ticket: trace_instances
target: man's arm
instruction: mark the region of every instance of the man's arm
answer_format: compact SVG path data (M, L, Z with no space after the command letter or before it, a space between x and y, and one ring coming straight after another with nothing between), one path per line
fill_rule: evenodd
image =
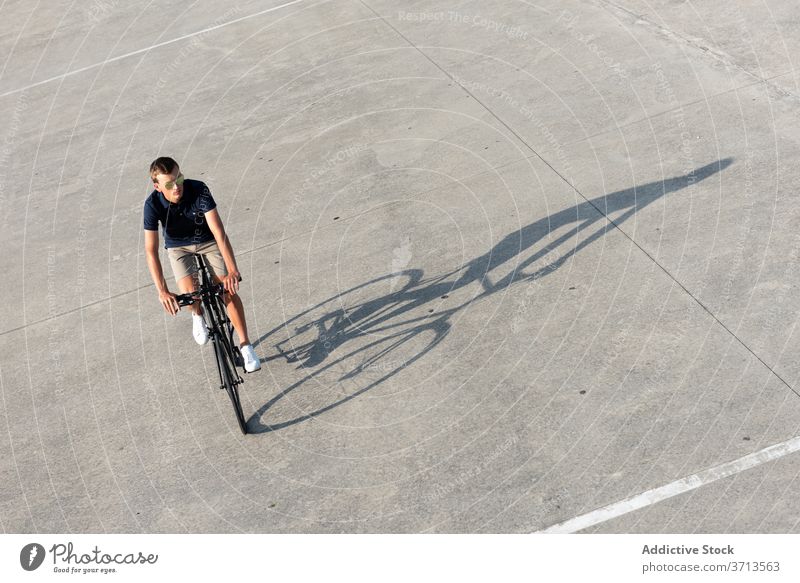
M159 295L159 299L166 311L174 316L180 309L174 294L169 291L163 275L163 271L158 253L159 238L158 231L144 230L145 236L145 250L148 267Z
M238 290L240 276L232 247L226 233L220 216L216 208L205 213L205 218L221 252L228 274L222 280L225 288L230 294L235 295Z

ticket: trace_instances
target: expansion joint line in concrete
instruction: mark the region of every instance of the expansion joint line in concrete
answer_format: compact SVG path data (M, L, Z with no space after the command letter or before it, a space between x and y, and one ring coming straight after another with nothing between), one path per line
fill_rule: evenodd
M774 78L782 76L787 73L774 75L767 77L753 72L736 62L734 57L717 48L703 42L704 39L693 39L655 22L648 18L610 0L596 0L601 4L614 9L628 16L636 23L642 23L654 30L663 37L688 46L702 54L709 55L720 62L728 69L736 69L757 80L757 84L763 84L783 95L790 96L796 99L800 96L776 84L769 82Z
M360 0L362 4L374 13L385 25L396 33L405 42L462 89L523 144L579 196L590 205L616 229L657 266L716 322L781 382L785 386L797 396L800 397L800 393L796 390L731 330L689 290L649 253L622 229L596 205L558 171L517 132L486 104L464 86L452 75L416 45L400 31L364 1Z

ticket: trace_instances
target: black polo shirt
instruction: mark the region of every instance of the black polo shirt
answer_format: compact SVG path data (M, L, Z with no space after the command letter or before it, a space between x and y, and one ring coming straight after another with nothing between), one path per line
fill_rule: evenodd
M161 192L154 190L145 201L144 208L144 230L158 231L158 224L163 225L163 232L166 248L203 243L215 239L206 221L204 214L216 208L216 204L206 184L201 181L189 179L185 179L183 186L183 194L179 203L175 204L170 203Z

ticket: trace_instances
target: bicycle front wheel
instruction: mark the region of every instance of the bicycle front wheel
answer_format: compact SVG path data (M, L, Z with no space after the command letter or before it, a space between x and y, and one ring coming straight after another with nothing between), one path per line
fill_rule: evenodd
M229 351L229 347L224 346L226 341L223 336L214 343L217 360L224 387L230 399L240 428L243 434L247 434L247 426L242 409L238 391L238 375L235 374Z

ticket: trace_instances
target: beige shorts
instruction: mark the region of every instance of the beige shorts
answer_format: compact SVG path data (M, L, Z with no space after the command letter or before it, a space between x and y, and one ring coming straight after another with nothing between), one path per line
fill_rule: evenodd
M228 274L221 252L215 240L202 243L169 248L167 252L176 282L187 276L192 275L197 272L196 262L191 253L199 253L204 256L211 272L212 276L216 275L220 278Z

